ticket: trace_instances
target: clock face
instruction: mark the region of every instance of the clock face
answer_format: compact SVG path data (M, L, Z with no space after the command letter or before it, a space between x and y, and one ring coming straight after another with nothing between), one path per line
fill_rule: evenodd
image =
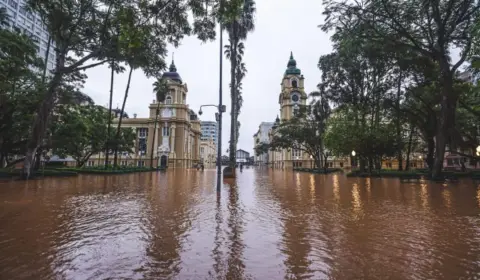
M294 102L298 102L299 100L299 96L297 94L293 94L291 98L292 101Z

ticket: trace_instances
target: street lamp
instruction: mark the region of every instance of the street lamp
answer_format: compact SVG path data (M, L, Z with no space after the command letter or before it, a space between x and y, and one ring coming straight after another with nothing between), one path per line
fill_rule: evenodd
M218 109L218 111L215 115L218 125L217 137L218 141L217 146L217 192L221 192L221 170L222 162L221 158L222 140L222 113L226 112L226 106L222 104L222 67L223 55L222 51L223 43L223 30L221 25L220 42L220 80L219 101L219 105L210 104L202 105L200 107L198 114L201 115L203 114L202 107L214 107Z
M480 144L478 147L477 145L476 151L476 155L479 156L480 156Z
M310 161L311 165L310 163L311 167L310 166L311 170L313 167L313 163L312 165L313 161L312 163L313 156L311 154L310 156Z

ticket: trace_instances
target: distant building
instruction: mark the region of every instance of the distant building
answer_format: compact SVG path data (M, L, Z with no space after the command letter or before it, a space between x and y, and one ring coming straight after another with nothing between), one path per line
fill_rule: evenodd
M216 161L217 151L216 146L213 140L213 137L209 140L203 141L203 139L200 143L200 160L203 164L207 165L211 165L215 163Z
M239 163L248 163L250 157L250 153L244 150L240 149L236 151L236 162Z
M213 121L202 121L201 124L201 133L202 131L201 140L203 141L207 141L211 139L213 139L214 144L217 145L218 133L217 123Z
M254 141L254 148L262 143L268 144L269 142L269 132L272 128L274 124L273 122L262 122L259 126L258 131L253 135ZM268 156L268 152L258 155L254 154L254 161L255 163L260 165L265 164L267 164L269 160Z
M123 119L122 124L122 128L131 128L135 131L136 135L135 145L133 154L122 155L120 159L120 165L149 166L152 153L152 142L153 144L153 166L175 168L191 168L200 162L200 122L195 112L189 108L186 101L188 90L187 84L183 82L177 70L173 60L168 71L164 73L162 77L166 79L169 90L164 102L160 103L157 99L149 105L149 116L145 118L138 118L136 114L131 118ZM103 165L106 156L103 154L92 156L91 160L99 162ZM118 124L118 118L113 119L113 128ZM113 155L109 157L109 164L113 164ZM118 111L114 111L116 117L120 116ZM154 124L158 114L157 126Z
M8 22L11 29L18 28L23 33L31 37L35 42L38 54L41 59L45 60L46 51L48 46L49 34L45 25L43 24L39 14L28 12L24 7L26 1L20 0L2 0L0 3L0 8L4 7L9 17ZM52 70L55 68L55 43L51 42L47 65L47 69Z

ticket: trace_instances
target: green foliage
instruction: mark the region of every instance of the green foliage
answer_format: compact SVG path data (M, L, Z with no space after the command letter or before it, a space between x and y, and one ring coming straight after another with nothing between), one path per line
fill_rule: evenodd
M94 154L101 152L105 146L105 137L107 129L108 114L103 107L92 105L82 106L76 105L71 106L63 106L59 108L57 117L52 128L52 139L53 153L62 157L72 156L76 161L78 166L82 166ZM120 152L132 152L135 135L132 129L122 129L119 138L115 138L113 130L111 139L115 139Z
M254 150L256 156L259 156L268 153L269 149L270 149L270 145L267 143L262 142L258 142L255 147Z

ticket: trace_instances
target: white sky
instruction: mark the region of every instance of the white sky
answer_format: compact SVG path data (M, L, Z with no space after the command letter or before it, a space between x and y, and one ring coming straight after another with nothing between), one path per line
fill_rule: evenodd
M305 77L305 86L307 93L314 91L316 86L320 81L320 72L317 67L319 57L332 51L329 36L316 27L323 22L321 0L257 0L256 29L247 39L244 59L248 72L243 82L243 93L244 103L239 117L241 125L238 149L253 152L253 135L262 121L273 121L279 112L278 97L281 89L280 84L292 50L298 66ZM194 36L183 40L177 49L171 47L167 61L169 66L174 51L177 70L188 87L187 102L194 111L198 112L199 106L203 104L218 104L219 80L219 42L200 43ZM131 118L135 112L140 117L148 117L148 107L154 98L152 83L154 79L147 79L140 70L133 73L130 91L125 110ZM109 99L109 69L105 66L87 70L88 79L85 86L85 92L91 96L97 104L106 105ZM230 124L229 62L224 58L223 102L227 107L227 113L223 115L223 154L228 147ZM121 107L127 79L127 73L115 76L113 107ZM205 108L201 120L214 120L215 108Z

